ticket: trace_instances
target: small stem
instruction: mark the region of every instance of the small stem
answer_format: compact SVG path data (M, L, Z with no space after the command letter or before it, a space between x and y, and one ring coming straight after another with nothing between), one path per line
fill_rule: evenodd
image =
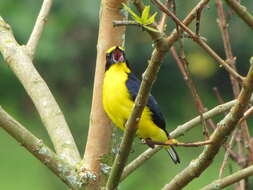
M132 25L141 27L143 26L139 23L135 21L129 20L120 20L122 21L118 20L114 20L113 22L113 26L116 27L121 26Z

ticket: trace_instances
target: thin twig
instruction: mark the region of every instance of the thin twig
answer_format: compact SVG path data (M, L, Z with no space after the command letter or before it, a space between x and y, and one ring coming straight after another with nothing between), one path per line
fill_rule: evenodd
M225 53L226 55L227 61L235 71L237 70L235 64L235 58L233 55L231 46L229 33L228 28L228 24L226 20L224 11L223 4L221 0L216 0L216 3L218 15L218 20L217 20L221 33L223 41ZM235 98L239 95L240 89L239 83L234 78L230 73L230 79L234 95Z
M222 98L220 93L217 87L213 87L213 90L215 95L217 99L219 104L223 104L224 102L223 98Z
M239 74L220 57L219 56L214 50L209 47L207 43L203 41L200 37L193 32L182 22L169 10L158 0L152 0L158 7L175 21L183 30L189 34L196 43L200 46L212 57L221 65L232 75L238 80L241 82L243 79L243 77Z
M164 32L167 26L166 21L167 23L168 18L166 14L164 13L163 12L159 22L157 26L157 28L160 32ZM172 6L171 3L172 5L172 0L167 0L166 3L166 7L170 8Z
M9 25L0 17L0 50L6 62L25 88L26 91L31 98L40 116L43 123L47 130L55 148L57 153L63 158L72 163L78 163L81 159L77 148L72 135L62 112L59 107L50 90L47 85L34 66L32 62L31 57L27 55L26 48L18 44L14 37L11 29Z
M228 148L226 152L225 153L223 161L219 171L219 178L222 178L225 167L228 161L229 155L230 154L229 150L231 150L234 142L237 131L238 130L234 130L232 136L228 145Z
M199 37L200 33L200 22L202 9L200 9L197 11L196 20L196 33L195 31L196 35L198 35Z
M195 178L199 176L212 162L214 158L218 152L220 148L225 141L227 136L231 134L239 120L242 116L248 104L253 91L253 64L251 64L250 68L246 77L242 84L244 84L239 96L238 97L238 101L233 107L230 111L225 117L225 118L220 121L216 129L210 138L213 143L206 146L202 153L200 154L198 158L192 161L190 165L186 167L183 171L178 174L167 184L161 189L166 190L177 190L181 189L187 185L191 181Z
M187 26L196 18L197 12L199 9L203 9L208 3L211 0L201 0L190 12L184 19L182 22L183 24ZM167 42L169 47L172 46L173 42L175 42L180 36L180 35L175 28L172 33L167 37Z
M248 119L253 113L253 106L251 107L246 111L245 112L243 116L240 120L239 123L240 123L244 120Z
M36 137L29 131L14 119L0 106L0 128L2 128L10 135L14 138L32 154L39 160L44 164L56 175L66 184L72 189L72 188L77 190L81 183L82 184L79 177L75 167L69 163L64 159L57 155L49 148L44 144L42 140L41 140Z
M204 111L205 113L205 108L199 95L192 79L191 78L189 71L187 67L187 63L183 62L183 60L178 56L174 47L170 47L172 48L170 50L173 57L175 59L178 66L183 76L184 81L185 79L186 84L190 90L191 94L194 99L195 104L198 112L200 115L202 121L203 127L203 131L204 135L208 138L208 131L206 127L206 120L204 120L203 115ZM215 127L215 125L213 121L209 119L207 121L210 127L214 129Z
M246 7L243 6L238 2L234 0L225 0L225 1L238 15L242 20L244 20L247 25L253 29L253 16L248 12Z
M26 46L28 49L30 57L33 58L35 53L36 49L37 46L42 33L45 25L47 21L47 18L49 14L51 6L52 6L52 0L44 0L38 16L34 27L29 39Z
M131 25L142 27L143 26L139 23L135 21L131 20L120 20L122 21L118 20L113 20L115 21L112 21L114 27L122 26Z

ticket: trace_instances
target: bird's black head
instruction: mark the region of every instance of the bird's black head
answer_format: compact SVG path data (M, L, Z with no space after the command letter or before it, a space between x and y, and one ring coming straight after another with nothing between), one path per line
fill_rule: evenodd
M124 50L125 49L119 46L115 46L111 47L111 48L107 50L106 55L106 66L105 70L109 69L111 65L119 63L126 62L125 54Z

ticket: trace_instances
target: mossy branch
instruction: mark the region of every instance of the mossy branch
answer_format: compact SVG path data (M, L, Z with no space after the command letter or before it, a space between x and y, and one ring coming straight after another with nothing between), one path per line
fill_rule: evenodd
M253 166L248 166L250 167L245 168L234 173L230 175L220 179L214 181L210 184L200 189L203 190L213 190L222 189L239 181L243 179L253 175Z
M78 189L82 184L81 179L78 174L75 167L67 162L65 159L57 155L49 148L44 144L42 140L41 140L36 137L18 122L14 119L6 112L5 112L0 105L0 128L2 128L9 134L14 138L32 154L44 164L56 175L66 184L73 189Z
M224 0L238 15L252 30L253 28L253 16L248 12L246 7L241 5L238 1L232 0Z
M80 161L80 156L73 138L62 112L47 85L38 72L34 66L32 62L31 58L27 53L25 46L19 45L15 39L12 32L11 28L0 16L0 50L3 56L5 61L20 81L25 89L27 93L31 98L40 116L43 123L47 130L55 148L57 153L63 158L72 163L76 163Z

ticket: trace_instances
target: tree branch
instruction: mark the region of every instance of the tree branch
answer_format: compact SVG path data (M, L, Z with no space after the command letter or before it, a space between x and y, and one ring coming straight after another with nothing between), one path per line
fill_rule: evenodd
M49 148L44 144L42 140L41 140L36 137L24 127L10 116L10 115L3 110L1 106L0 107L0 128L2 128L10 135L14 138L32 154L44 164L56 175L66 184L71 188L76 189L81 186L82 182L81 183L81 178L79 177L75 167L67 162L64 158L62 158L57 155Z
M240 75L232 68L213 50L209 47L207 43L206 43L197 35L193 32L182 22L169 10L168 10L166 6L165 6L158 0L152 0L158 7L175 21L180 27L192 37L193 41L194 41L200 46L214 59L227 70L227 72L234 76L234 77L240 81L244 80L242 79L244 78Z
M45 82L39 74L35 68L31 60L30 56L28 56L25 48L17 43L12 33L10 26L0 17L0 50L3 55L4 59L9 66L18 78L24 87L26 91L31 98L40 116L42 121L46 128L48 132L56 150L59 156L73 164L80 161L80 156L73 138L64 117L62 112L59 107Z
M219 149L226 139L231 133L234 129L239 120L242 116L249 102L253 89L253 64L251 64L249 71L246 77L243 82L243 87L238 98L238 102L234 105L228 114L218 124L216 129L210 138L213 143L209 145L208 144L198 158L192 161L189 166L185 168L182 172L175 176L170 182L170 183L164 186L162 190L176 190L181 189L187 185L191 181L195 178L199 176L212 162Z
M48 15L50 11L52 4L52 0L44 0L38 16L34 27L29 39L26 46L28 50L30 56L33 58L36 50L36 48L38 44L39 40L44 28L45 23L46 25Z
M200 189L203 190L211 190L222 189L239 181L243 179L253 175L253 166L251 166L244 169L238 171L233 174L228 176L221 179L216 180L210 184Z
M123 46L124 43L125 27L115 28L113 27L112 22L115 20L121 20L126 19L120 10L122 7L122 3L125 0L102 0L101 3L99 30L97 46L97 50L96 67L94 83L93 91L92 104L91 108L89 130L87 142L85 149L85 153L83 161L83 167L88 171L92 172L96 177L96 181L88 186L87 189L99 189L105 182L105 177L101 171L101 157L106 154L110 154L111 142L111 138L112 134L111 123L109 119L104 111L102 103L102 91L103 79L104 79L106 51L111 47L117 45Z
M252 30L253 28L253 16L248 12L246 7L242 6L238 1L232 0L225 0L226 2L238 15Z

